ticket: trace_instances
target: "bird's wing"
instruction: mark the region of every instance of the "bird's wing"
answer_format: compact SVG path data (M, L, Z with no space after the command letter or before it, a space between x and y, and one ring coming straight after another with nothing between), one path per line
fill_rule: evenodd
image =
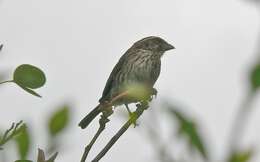
M105 87L103 91L102 96L99 100L99 102L101 102L105 100L110 91L114 81L115 77L120 70L121 70L122 66L124 63L126 56L127 58L128 52L126 52L119 60L117 64L115 66L110 74L110 75L106 83Z

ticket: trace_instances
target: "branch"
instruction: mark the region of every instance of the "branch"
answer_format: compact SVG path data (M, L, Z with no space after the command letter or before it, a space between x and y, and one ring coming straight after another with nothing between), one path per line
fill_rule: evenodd
M90 143L86 146L80 162L85 162L90 151L92 147L100 135L104 130L107 122L109 122L109 121L108 117L113 114L112 106L115 102L123 97L124 97L129 94L128 93L127 91L124 92L118 95L113 98L112 98L110 102L105 102L104 104L100 105L102 110L103 110L102 113L101 117L99 121L99 128L92 139L91 139Z
M10 80L6 81L0 82L0 84L8 83L12 83L13 81L14 80Z
M0 140L0 145L1 147L3 145L10 140L16 135L21 132L22 129L25 128L24 124L21 124L24 122L22 121L19 122L15 124L16 123L12 123L12 126L7 130L5 132L3 136ZM0 151L2 148L0 147Z
M85 150L81 159L81 162L85 162L89 152L91 149L93 145L96 141L101 133L102 133L105 128L107 122L109 122L108 115L107 117L105 113L104 112L101 116L100 121L99 119L99 123L100 125L98 130L94 136L91 141L85 148Z
M111 139L108 143L101 151L92 161L93 162L98 162L111 148L117 141L121 136L122 134L126 132L126 131L130 126L132 124L136 122L136 121L149 106L147 101L144 101L139 104L136 105L137 107L136 111L133 114L130 118L121 128Z
M84 152L81 159L81 162L85 162L89 153L89 152L96 141L100 135L104 130L107 122L109 122L109 120L108 118L113 112L112 108L115 103L119 100L127 96L129 96L134 95L128 90L125 91L112 98L109 102L105 102L100 104L100 108L102 111L101 119L99 120L99 124L100 124L99 128L90 142L85 148ZM148 108L148 101L151 101L153 97L152 96L157 94L157 90L153 88L152 87L151 91L147 91L149 95L143 96L141 104L136 105L137 107L136 111L133 114L128 121L111 140L115 139L111 146L107 146L103 149L105 149L105 153L100 157L96 157L100 159L105 155L105 154L119 138L129 127L132 124L136 122L136 121L143 112L144 110Z

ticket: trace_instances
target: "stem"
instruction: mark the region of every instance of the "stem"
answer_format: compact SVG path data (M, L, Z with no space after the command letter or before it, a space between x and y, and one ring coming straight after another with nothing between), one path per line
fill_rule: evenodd
M111 139L107 144L100 152L92 161L93 162L98 162L111 148L117 141L121 136L122 134L126 132L126 131L130 126L131 124L135 123L138 118L142 115L143 111L147 109L148 107L148 102L143 102L140 104L136 105L137 107L136 111L133 114L130 118L121 128Z
M102 113L101 117L99 121L100 126L98 130L95 134L91 141L90 142L85 148L83 155L82 154L81 162L85 162L89 152L96 141L105 128L106 123L109 122L108 116L109 117L113 112L112 107L114 103L115 102L123 97L124 97L129 93L126 91L122 93L121 93L113 98L112 99L110 102L105 102L99 106L101 106Z
M0 145L1 146L3 145L11 139L16 135L18 130L21 126L23 122L24 121L19 121L21 122L14 124L16 123L12 123L12 126L7 130L5 132L3 136L0 140ZM0 146L0 149L0 150L2 149Z
M91 149L93 145L96 141L101 133L102 133L105 128L107 122L109 122L109 119L107 117L109 116L107 116L103 113L101 116L100 121L99 119L100 126L98 130L94 136L91 141L85 148L85 150L81 159L81 162L85 162L87 158L88 154Z
M13 80L10 80L1 82L0 83L1 84L13 82Z

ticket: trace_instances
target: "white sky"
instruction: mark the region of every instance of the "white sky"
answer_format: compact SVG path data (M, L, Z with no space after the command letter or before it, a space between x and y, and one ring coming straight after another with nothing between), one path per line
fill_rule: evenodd
M106 1L96 0L43 0L0 0L0 41L5 45L0 57L0 72L6 72L11 75L12 70L19 64L27 63L35 65L43 69L47 76L47 86L37 91L44 97L41 99L35 98L13 85L1 85L1 101L0 128L6 128L14 121L22 119L31 124L32 130L39 142L35 144L35 148L39 147L44 148L46 137L44 130L46 124L44 121L57 105L67 102L73 105L74 117L69 134L64 142L69 149L59 155L57 162L66 162L79 161L85 144L90 138L98 125L94 124L89 129L82 131L76 126L80 119L96 105L110 71L120 57L135 41L150 35L159 35L175 46L176 50L167 52L162 62L162 73L156 85L159 95L155 102L159 102L166 98L176 100L187 108L186 111L199 120L214 157L219 160L226 148L229 130L237 108L245 96L247 73L250 63L254 62L257 36L259 36L259 13L257 8L244 1L234 0L188 0L133 0L129 1L123 0ZM128 162L132 161L141 162L153 159L151 145L138 132L141 128L131 129L126 133L102 161L121 161ZM250 126L246 131L247 136L243 142L247 146L256 145L260 146L259 134L260 136L259 118L260 110L258 109L252 115ZM122 118L116 116L111 123L110 131L107 132L92 152L97 153L105 142L110 138L123 122ZM255 101L254 108L259 107L259 102ZM142 124L142 120L138 121Z

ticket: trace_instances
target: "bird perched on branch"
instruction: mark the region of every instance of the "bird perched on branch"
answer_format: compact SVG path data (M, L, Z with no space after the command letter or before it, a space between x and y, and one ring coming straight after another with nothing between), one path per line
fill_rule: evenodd
M140 91L140 85L147 88L151 94L156 94L157 92L153 87L155 83L159 76L161 67L161 58L165 52L175 48L160 37L153 36L149 36L138 41L131 46L119 60L113 69L106 83L102 96L99 101L101 103L93 109L84 119L82 119L79 125L82 129L86 128L97 115L102 112L105 104L110 102L111 106L115 106L124 104L131 115L131 113L128 107L128 104L138 102L140 99L132 96L127 93L131 86L137 88L137 93L141 92Z

